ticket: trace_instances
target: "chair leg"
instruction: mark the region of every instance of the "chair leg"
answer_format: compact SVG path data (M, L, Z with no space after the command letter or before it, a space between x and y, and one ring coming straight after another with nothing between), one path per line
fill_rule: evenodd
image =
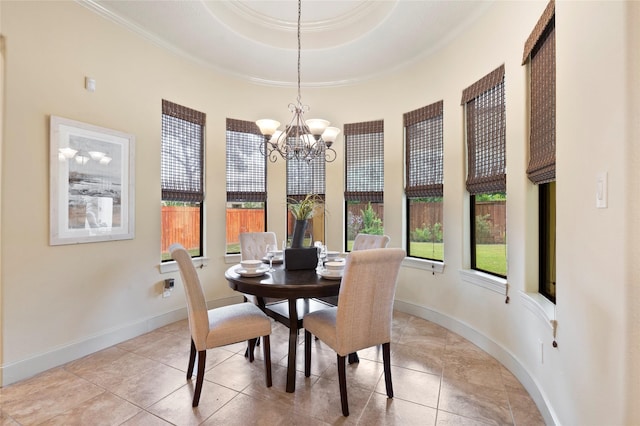
M248 345L246 350L245 351L244 357L247 358L249 357L250 345ZM256 346L260 346L260 338L257 338L255 347ZM253 361L251 360L250 360L251 362Z
M193 339L191 339L190 355L188 364L187 375L186 374L187 380L190 380L193 374L194 364L195 364L196 348Z
M343 416L349 416L348 401L347 397L346 376L346 369L345 365L346 357L344 356L337 355L337 365L338 369L339 383L341 402Z
M248 349L249 355L248 357L250 362L253 362L254 360L254 349L256 344L256 340L255 338L253 339L249 339L248 344Z
M192 406L193 408L198 406L201 393L202 389L203 382L205 369L206 355L206 350L201 350L203 351L198 351L198 368L196 380L196 384Z
M311 333L305 330L304 348L305 352L305 367L304 365L305 370L304 371L305 377L310 377L311 352Z
M270 347L270 337L271 336L267 335L263 337L263 352L264 362L266 374L266 387L272 387L272 370L271 366Z
M356 351L352 353L348 354L348 363L350 364L359 363L359 358Z
M388 342L383 344L383 360L385 380L386 389L388 398L393 398L393 390L391 373L390 354L390 342Z

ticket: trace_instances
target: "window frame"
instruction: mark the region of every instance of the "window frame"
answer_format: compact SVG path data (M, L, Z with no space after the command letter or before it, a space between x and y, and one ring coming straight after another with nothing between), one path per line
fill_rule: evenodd
M444 245L442 259L431 257L417 256L411 253L412 234L411 223L411 203L418 198L437 197L444 199L443 185L444 177L443 108L443 100L434 103L407 113L403 114L405 153L405 173L406 249L408 257L436 262L444 262ZM420 168L416 172L411 166L415 146L428 149L439 158L438 164L429 163L429 167ZM410 127L421 124L427 126L424 133L427 137L413 139L410 135ZM427 129L431 129L435 126L434 132L428 134ZM441 233L445 230L441 222ZM440 209L444 208L441 203Z
M161 119L162 123L161 136L161 207L166 202L172 202L187 203L197 205L199 213L199 232L198 253L191 256L195 258L204 257L204 208L205 190L204 186L205 166L204 160L205 152L206 126L206 114L190 108L162 99L162 112ZM165 137L165 117L171 117L199 127L199 138L196 142L199 146L194 149L198 154L190 164L198 168L200 172L197 179L191 179L187 182L180 180L176 174L172 172L171 167L166 168L164 155L173 144L169 144L170 139ZM173 260L162 255L165 253L161 249L161 262L168 262ZM164 228L161 228L161 235L164 235ZM189 140L192 144L195 140ZM193 248L187 247L188 251Z
M556 303L555 286L556 271L555 250L556 226L555 222L556 200L556 119L555 115L556 99L556 82L555 15L555 2L550 0L524 45L522 66L528 65L529 87L529 161L527 169L527 176L532 183L538 186L538 293L554 304ZM553 294L547 290L547 276L553 277ZM551 232L553 232L553 260L548 256L551 249ZM551 214L555 215L553 221L549 218ZM553 201L550 193L553 189Z
M466 187L469 194L469 216L470 230L469 234L470 254L470 269L506 279L507 274L503 275L499 273L478 268L476 228L476 195L488 193L504 193L506 199L506 110L505 87L505 72L503 64L464 90L462 96L461 104L464 110L465 140L467 147L467 172ZM498 97L499 103L493 104L494 97ZM504 269L508 271L508 259ZM491 135L488 139L481 137ZM505 239L506 237L506 221L505 223ZM476 117L475 111L480 112ZM494 129L495 124L500 128ZM470 112L469 107L474 107Z
M225 151L226 165L225 172L226 200L225 211L229 210L229 204L236 203L249 203L254 202L263 204L263 230L251 230L251 232L265 232L267 228L268 201L267 196L267 157L260 153L258 144L264 143L264 138L254 121L226 118ZM249 176L255 179L250 179L252 188L241 185L235 180L237 174L230 174L230 161L231 151L234 143L246 143L255 154L251 158L260 158L260 163L252 161L241 163L250 171ZM229 225L225 220L225 255L231 255L240 254L240 249L232 252L228 251L228 243L226 233ZM236 133L238 138L230 138L230 132Z
M350 251L349 242L354 240L349 240L349 202L355 202L362 204L374 204L381 205L384 210L384 120L371 121L345 124L344 129L345 186L344 197L344 248L346 252ZM376 166L371 172L380 174L374 179L355 179L350 174L351 170L357 168L361 172L363 168L357 167L359 162L365 162L370 159ZM384 233L384 218L377 217L381 220L382 233ZM360 149L352 148L357 142L361 145ZM362 146L367 146L367 149L362 149Z

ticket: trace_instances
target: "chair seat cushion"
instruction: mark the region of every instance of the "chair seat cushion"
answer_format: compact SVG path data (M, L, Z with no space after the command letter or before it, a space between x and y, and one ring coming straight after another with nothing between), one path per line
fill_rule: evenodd
M312 334L320 339L335 351L337 352L336 335L336 325L337 307L331 307L310 313L304 316L303 323L303 327ZM347 354L339 354L343 356Z
M208 348L217 347L235 343L251 339L257 336L265 336L271 334L271 321L258 307L251 303L241 303L221 307L209 310L208 313L210 328L207 338L206 344Z

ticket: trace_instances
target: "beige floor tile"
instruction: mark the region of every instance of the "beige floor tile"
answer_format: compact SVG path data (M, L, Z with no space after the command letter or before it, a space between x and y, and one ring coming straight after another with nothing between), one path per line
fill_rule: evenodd
M0 426L21 426L7 414L4 411L0 409Z
M345 362L346 368L346 379L348 384L366 389L371 391L375 389L379 381L383 375L383 364L378 362L370 361L366 359L361 359L359 363L348 364L348 362ZM337 361L321 375L322 378L335 381L337 386L339 380L338 376Z
M119 425L142 411L140 408L112 394L105 392L75 407L40 424L44 426L61 425L59 426L80 425L104 426Z
M398 366L431 374L440 375L442 374L444 363L443 361L444 347L439 344L425 343L419 346L415 346L397 343L398 344L391 344L391 365Z
M434 408L438 408L438 400L440 389L441 376L430 374L408 369L391 366L394 399L400 399ZM381 394L386 395L386 387L384 378L381 378L376 388L376 392Z
M265 381L265 373L264 362L261 360L256 360L251 363L242 355L236 354L211 369L206 371L205 380L224 386L239 392L244 389L253 382L260 383L266 386ZM203 391L206 386L206 382L203 386Z
M356 424L372 394L371 390L369 390L354 386L347 381L347 393L349 410L350 416L345 418L342 414L340 394L339 389L338 382L320 378L311 386L308 393L300 397L296 396L295 407L295 412L332 424Z
M497 424L540 425L544 422L534 402L516 378L492 357L462 337L428 321L404 313L394 312L391 354L394 399L387 399L380 346L358 351L361 363L347 366L348 397L351 415L345 418L341 412L335 352L321 341L312 341L312 376L304 378L304 333L300 331L297 341L296 374L296 392L285 392L289 333L282 324L272 322L271 347L273 386L267 389L261 346L255 349L256 360L251 364L244 356L246 341L207 351L205 379L199 407L191 408L195 377L188 381L185 376L189 355L190 337L187 320L182 320L0 390L0 426L10 426L36 424L117 424L137 426L209 424L276 425L377 424L472 425Z
M485 386L473 384L459 380L443 379L438 408L445 411L492 424L508 425L513 424L513 422L505 389L497 389Z
M101 388L60 368L56 368L40 374L30 379L3 388L0 394L0 405L4 413L20 424L37 424L73 408L105 391Z
M440 409L438 412L436 426L484 426L492 423L482 421L477 419L473 419L462 416L444 411Z
M141 411L140 413L120 425L123 426L165 426L172 424L156 416L145 411Z
M230 426L239 425L243 426L252 425L263 425L267 426L276 425L291 425L295 424L304 425L322 424L313 419L304 417L296 413L290 411L288 406L271 401L256 399L244 394L240 394L215 413L204 422L202 426L211 426L226 425Z
M192 407L192 403L195 385L195 381L177 390L150 407L146 410L151 413L174 424L183 426L200 424L218 410L238 395L238 392L216 384L205 381L201 395L198 407Z
M444 379L450 379L464 381L474 384L481 385L498 389L504 389L504 384L499 364L492 358L469 356L462 354L450 354L445 357L444 363L443 374Z
M418 404L413 403L396 398L390 399L386 395L378 394L373 394L358 421L359 425L388 425L409 426L414 425L426 426L435 424L437 409Z
M411 317L403 329L401 336L397 339L397 343L416 346L424 345L431 348L434 345L444 345L446 342L448 331L444 328L436 324L417 317Z

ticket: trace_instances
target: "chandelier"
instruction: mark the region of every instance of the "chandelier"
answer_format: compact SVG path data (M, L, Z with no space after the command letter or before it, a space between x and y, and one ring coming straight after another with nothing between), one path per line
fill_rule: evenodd
M288 107L293 116L284 131L278 130L280 122L270 119L257 120L256 123L264 137L264 143L260 143L260 152L272 162L277 162L278 155L285 160L295 159L310 162L317 158L322 158L327 162L333 162L336 157L336 151L331 147L341 130L335 127L329 127L330 122L322 119L312 119L304 120L304 114L310 110L309 106L302 104L300 90L300 65L301 43L300 29L301 25L301 0L298 0L298 11L297 34L298 47L297 54L297 85L298 93L296 103L290 103Z

